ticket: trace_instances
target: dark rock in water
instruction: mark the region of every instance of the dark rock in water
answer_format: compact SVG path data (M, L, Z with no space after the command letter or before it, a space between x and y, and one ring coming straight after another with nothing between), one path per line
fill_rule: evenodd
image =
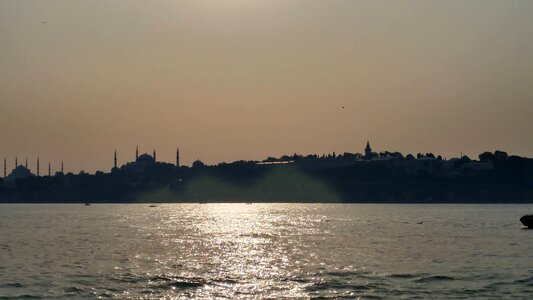
M526 215L522 217L521 216L520 220L522 224L529 228L533 228L533 215Z

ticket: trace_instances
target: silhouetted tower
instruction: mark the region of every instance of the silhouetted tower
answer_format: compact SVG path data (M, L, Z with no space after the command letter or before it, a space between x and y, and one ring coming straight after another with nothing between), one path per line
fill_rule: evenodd
M117 152L115 148L114 157L114 168L117 168Z
M18 157L16 157L15 160L15 168L19 167L18 166Z
M37 161L37 176L40 176L40 161L38 156Z
M154 149L153 154L153 158L155 162L156 160L156 152Z
M25 168L28 169L28 160L26 156L25 163Z
M48 168L48 176L51 176L51 164L49 161Z
M180 158L179 147L177 148L176 157L176 166L179 167L180 167Z
M64 164L62 160L61 163L61 173L64 174Z
M365 148L365 159L370 160L372 157L372 150L370 146L370 145L368 140Z
M138 147L137 145L136 150L135 158L137 161L139 153Z
M7 175L7 161L5 156L4 159L4 179Z

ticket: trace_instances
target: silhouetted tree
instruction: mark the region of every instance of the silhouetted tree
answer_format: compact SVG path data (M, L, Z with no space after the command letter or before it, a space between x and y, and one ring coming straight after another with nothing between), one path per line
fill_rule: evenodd
M484 152L480 154L479 155L479 160L482 162L490 162L494 161L494 155L490 152Z
M464 155L464 156L454 162L454 166L457 168L459 168L465 164L471 162L471 160L468 156Z
M283 155L280 159L282 161L290 161L292 158L291 157L287 155Z
M506 152L498 150L497 149L494 153L494 160L497 161L503 161L507 160L508 156L508 154Z
M394 153L393 151L392 156L398 158L402 158L404 157L402 153L397 151L395 152Z
M342 156L344 157L342 158L356 158L355 154L346 152L344 152Z
M303 155L298 155L297 153L294 153L292 157L292 160L297 160L303 157L301 156Z

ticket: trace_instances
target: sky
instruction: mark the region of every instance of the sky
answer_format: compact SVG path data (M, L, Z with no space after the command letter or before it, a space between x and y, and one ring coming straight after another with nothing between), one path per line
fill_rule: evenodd
M113 150L117 148L119 164L133 160L137 144L141 153L156 150L158 159L174 163L176 147L180 148L182 163L189 166L197 158L209 164L239 160L257 160L287 154L362 152L368 139L375 151L391 150L405 153L432 152L449 158L463 153L475 158L480 152L499 149L518 155L533 157L533 1L493 0L467 1L380 1L250 0L136 1L93 0L89 1L52 0L42 1L0 0L0 156L6 156L11 170L16 155L21 163L27 156L32 170L38 155L42 164L50 161L55 171L64 159L66 172L109 170L113 162Z

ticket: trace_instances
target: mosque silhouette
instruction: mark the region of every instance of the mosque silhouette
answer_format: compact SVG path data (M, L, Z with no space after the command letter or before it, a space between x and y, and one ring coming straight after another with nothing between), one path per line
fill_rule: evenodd
M110 172L116 172L122 169L140 172L148 168L155 168L159 166L168 166L168 163L158 162L156 156L156 152L154 149L152 155L145 153L139 155L139 149L137 145L135 155L135 160L124 165L119 168L118 165L117 150L114 151L114 165ZM7 171L7 158L4 156L4 179L8 181L35 176L40 177L40 158L37 156L36 167L36 174L33 174L28 166L28 159L26 158L24 165L18 164L18 157L15 158L14 168L8 176ZM179 147L176 150L176 156L175 167L180 168L180 158ZM53 175L64 175L64 163L62 160L60 170ZM48 171L47 176L52 176L51 165L49 161L48 166Z

